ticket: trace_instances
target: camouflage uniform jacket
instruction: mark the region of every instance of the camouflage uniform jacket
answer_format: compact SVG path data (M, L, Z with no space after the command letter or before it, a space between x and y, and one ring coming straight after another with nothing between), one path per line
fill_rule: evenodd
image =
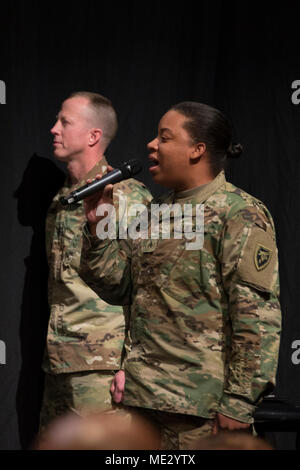
M48 328L47 343L43 367L47 373L61 373L92 370L109 369L119 369L124 337L124 316L122 307L110 305L103 301L81 278L78 273L79 268L82 242L82 228L86 221L82 201L70 206L62 206L59 201L60 197L67 194L85 183L86 179L95 177L98 172L106 173L107 163L104 157L88 174L85 179L72 187L67 177L65 186L56 195L48 212L46 224L46 248L49 266L48 298L51 311ZM118 204L118 193L125 194L132 203L148 203L151 199L151 195L143 184L133 178L114 185L114 202Z
M103 241L91 236L84 237L82 260L82 277L98 292L103 292L110 301L131 302L130 335L126 343L127 355L124 364L126 376L124 404L210 418L217 412L244 422L253 423L253 411L263 396L274 387L278 356L281 322L279 295L278 260L274 226L271 215L262 202L226 181L223 171L213 181L198 188L168 196L163 202L185 204L204 204L204 244L202 249L186 250L186 238L178 239Z

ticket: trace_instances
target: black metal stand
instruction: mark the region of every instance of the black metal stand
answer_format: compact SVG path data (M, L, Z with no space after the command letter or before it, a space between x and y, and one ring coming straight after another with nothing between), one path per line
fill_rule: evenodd
M265 398L261 404L257 409L254 416L255 420L254 426L256 431L259 436L265 439L276 449L281 450L282 444L279 443L280 439L278 433L286 433L286 437L290 437L289 444L291 446L296 450L300 450L300 406L295 406L287 402L278 399L273 396L270 396Z

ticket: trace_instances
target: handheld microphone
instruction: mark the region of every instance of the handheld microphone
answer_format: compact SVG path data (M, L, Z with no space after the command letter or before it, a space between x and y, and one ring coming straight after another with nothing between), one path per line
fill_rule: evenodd
M138 173L142 170L142 166L138 160L133 159L126 162L119 168L115 169L103 176L100 180L96 180L77 189L73 191L67 195L60 198L61 205L69 205L81 200L94 193L102 189L109 184L114 184L121 181L129 178Z

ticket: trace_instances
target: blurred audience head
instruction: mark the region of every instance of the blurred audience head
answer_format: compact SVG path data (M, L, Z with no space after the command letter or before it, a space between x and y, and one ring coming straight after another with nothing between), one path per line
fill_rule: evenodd
M37 438L33 446L35 450L160 450L160 436L158 431L152 424L138 416L130 414L123 414L105 412L100 414L93 414L85 417L81 417L74 413L60 417L52 421L49 425Z
M252 436L253 435L244 432L222 431L217 434L196 440L192 448L194 450L274 450L267 442L260 438Z

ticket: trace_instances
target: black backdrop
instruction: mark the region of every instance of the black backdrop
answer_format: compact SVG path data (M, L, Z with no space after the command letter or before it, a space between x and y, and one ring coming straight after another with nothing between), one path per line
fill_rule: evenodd
M300 406L300 383L297 344L300 339L298 283L300 186L298 182L300 161L300 107L292 102L292 82L300 78L300 56L298 52L298 21L295 8L298 2L284 2L280 8L267 2L211 0L194 2L142 1L86 1L81 3L19 2L11 0L9 5L0 5L0 79L6 83L6 104L0 105L1 231L1 253L0 288L1 292L0 339L6 347L6 363L0 365L0 449L18 449L29 445L37 429L43 377L40 368L48 315L46 292L47 269L43 246L44 242L43 225L47 206L63 179L62 169L52 159L50 130L61 102L70 92L78 90L98 91L112 100L118 112L120 128L117 137L106 154L113 165L131 155L145 160L147 142L155 136L158 120L171 105L184 100L195 100L216 106L226 113L234 124L235 138L244 145L245 151L242 158L232 162L226 173L229 180L264 201L273 215L276 225L280 257L281 299L283 314L283 329L276 396ZM146 163L141 178L156 194L163 190L153 184Z

